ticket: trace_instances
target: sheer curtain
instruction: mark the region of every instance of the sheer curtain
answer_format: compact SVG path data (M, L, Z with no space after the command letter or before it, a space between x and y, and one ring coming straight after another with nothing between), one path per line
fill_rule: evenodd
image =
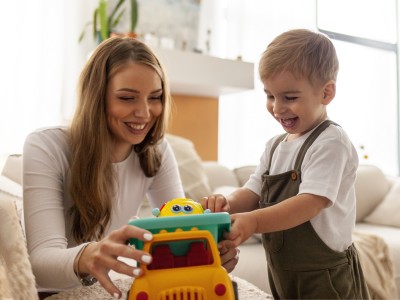
M230 167L236 167L248 164L257 164L262 153L267 140L276 134L282 132L282 128L277 123L268 113L266 109L266 98L263 92L263 88L258 77L258 61L261 54L274 37L284 31L295 28L303 28L316 29L316 11L315 0L286 0L276 1L254 0L250 1L242 0L202 0L202 14L200 20L199 42L200 48L206 38L206 31L211 28L211 43L210 54L226 58L235 59L240 55L244 61L255 62L255 89L241 93L221 96L219 102L219 162Z
M338 31L348 35L353 34L361 37L395 43L397 39L396 8L396 0L354 0L353 6L364 7L356 15L352 9L348 9L349 1L343 0L306 0L302 1L292 0L271 1L257 0L248 1L242 0L202 0L206 9L213 12L202 12L209 18L208 22L204 16L201 23L199 45L204 44L206 30L212 28L210 54L232 59L240 55L244 61L255 62L255 90L246 92L221 96L219 103L219 162L230 167L236 167L248 164L257 164L266 141L277 133L281 133L282 129L268 113L265 106L266 100L261 83L258 78L258 61L261 54L274 37L286 30L294 28L306 28L317 30L317 23L324 24L327 30ZM398 175L398 118L397 87L398 77L396 66L396 53L343 42L333 39L339 57L340 67L336 97L328 107L328 115L345 128L359 153L361 163L370 163L379 166L386 174ZM317 16L317 1L319 5Z
M9 153L21 153L26 135L37 128L62 124L68 119L73 109L75 98L75 87L79 71L91 46L89 40L79 45L78 38L85 22L91 18L92 1L66 0L14 0L2 2L0 26L3 30L0 52L0 81L1 85L0 108L0 156L3 160Z

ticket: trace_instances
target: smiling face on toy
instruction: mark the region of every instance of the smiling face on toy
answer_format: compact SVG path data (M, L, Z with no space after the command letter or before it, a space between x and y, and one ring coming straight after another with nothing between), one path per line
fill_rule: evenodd
M203 214L208 212L207 210L205 211L201 205L201 204L190 199L184 198L176 198L166 203L159 209L153 209L153 215L158 217L171 216L185 215L194 214Z

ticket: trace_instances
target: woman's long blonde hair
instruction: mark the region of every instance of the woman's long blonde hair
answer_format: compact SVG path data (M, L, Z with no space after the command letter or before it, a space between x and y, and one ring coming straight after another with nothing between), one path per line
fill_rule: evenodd
M161 158L156 148L157 144L163 137L169 121L171 102L166 76L163 67L151 49L137 39L116 37L106 40L98 46L82 70L80 77L78 89L78 103L70 129L70 140L71 152L70 163L71 167L70 178L70 194L74 204L71 209L72 219L72 233L77 243L101 239L110 221L113 199L115 195L116 180L111 161L112 153L112 136L107 124L106 115L106 92L108 81L120 68L130 61L147 65L154 69L160 77L163 90L162 98L163 112L154 125L142 143L134 146L134 151L139 155L141 168L147 177L155 176L161 164Z

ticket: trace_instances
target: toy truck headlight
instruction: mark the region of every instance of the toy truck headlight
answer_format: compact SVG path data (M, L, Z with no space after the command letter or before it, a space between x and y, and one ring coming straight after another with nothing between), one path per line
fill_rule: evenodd
M227 290L225 285L221 283L217 284L214 288L214 291L217 296L222 296L226 293L226 289Z
M136 297L136 300L148 300L149 298L149 296L147 292L143 291L142 291L138 293Z

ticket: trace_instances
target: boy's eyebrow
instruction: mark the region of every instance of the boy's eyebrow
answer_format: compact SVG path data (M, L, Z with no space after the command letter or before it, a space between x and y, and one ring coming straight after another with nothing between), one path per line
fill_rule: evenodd
M282 94L290 94L301 93L301 91L299 90L288 90L281 93ZM265 89L263 89L265 93L270 93L268 90L264 88Z

